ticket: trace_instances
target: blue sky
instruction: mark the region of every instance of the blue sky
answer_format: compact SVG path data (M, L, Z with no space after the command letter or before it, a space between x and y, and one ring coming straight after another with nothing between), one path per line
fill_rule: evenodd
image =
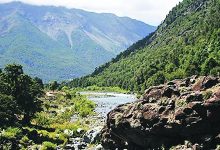
M143 21L146 23L153 25L159 25L161 22L172 8L173 7L177 5L181 0L20 0L20 1L31 4L38 5L45 5L64 6L70 8L75 8L82 9L94 12L98 12L113 13L119 16L126 16L139 20ZM0 3L10 2L13 1L17 1L15 0L0 0Z

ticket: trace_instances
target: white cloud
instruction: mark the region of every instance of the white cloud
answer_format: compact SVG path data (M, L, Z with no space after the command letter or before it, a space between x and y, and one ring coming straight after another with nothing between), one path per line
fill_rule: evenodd
M113 13L119 16L127 16L135 19L140 20L153 25L157 25L163 20L170 10L182 0L20 0L20 1L31 4L40 5L45 5L64 6L70 8L77 8L95 12L98 12ZM16 0L0 0L0 3L14 1Z

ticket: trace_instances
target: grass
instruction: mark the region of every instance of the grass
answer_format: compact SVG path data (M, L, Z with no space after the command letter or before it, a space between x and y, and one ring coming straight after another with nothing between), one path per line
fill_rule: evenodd
M43 142L43 146L42 146L41 150L55 150L57 146L56 144L46 141L47 142Z
M21 136L21 131L22 133L21 129L17 128L10 127L6 129L1 132L1 137L7 139L14 139Z

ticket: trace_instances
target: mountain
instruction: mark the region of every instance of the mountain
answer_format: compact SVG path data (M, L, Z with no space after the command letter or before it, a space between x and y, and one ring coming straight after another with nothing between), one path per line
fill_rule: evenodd
M6 64L15 62L23 65L26 72L33 76L38 76L46 81L51 80L63 80L82 76L92 72L96 67L110 60L129 46L134 42L142 38L155 30L155 27L136 20L125 17L118 17L112 14L98 13L94 13L76 9L68 9L63 7L43 6L38 6L30 5L19 2L12 2L10 3L0 4L0 67L2 67Z
M91 75L73 80L72 82L68 83L71 86L88 86L92 85L105 86L117 86L134 91L143 91L151 85L157 85L173 79L186 77L194 74L201 75L219 75L220 69L220 11L220 0L184 0L181 3L172 9L163 22L154 33L141 40L133 45L124 52L119 55L110 62L97 68Z

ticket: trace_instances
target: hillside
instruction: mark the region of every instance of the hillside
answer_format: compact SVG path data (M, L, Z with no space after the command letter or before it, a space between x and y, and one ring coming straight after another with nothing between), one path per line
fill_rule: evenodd
M201 75L206 75L210 74L214 75L218 75L220 71L220 24L220 0L184 0L178 5L172 9L163 22L154 33L133 45L110 62L98 68L90 75L82 78L76 79L69 83L69 86L75 87L76 86L87 86L91 85L106 86L117 86L134 91L143 91L151 85L157 85L176 78L183 78L194 74Z
M6 64L15 62L23 65L26 72L33 76L38 76L45 81L52 80L63 80L82 76L92 72L96 67L110 60L133 43L155 30L155 27L136 20L124 17L118 17L112 14L99 14L76 9L68 9L63 7L43 6L36 6L17 2L0 4L0 67L2 67Z

